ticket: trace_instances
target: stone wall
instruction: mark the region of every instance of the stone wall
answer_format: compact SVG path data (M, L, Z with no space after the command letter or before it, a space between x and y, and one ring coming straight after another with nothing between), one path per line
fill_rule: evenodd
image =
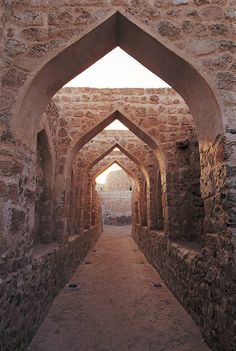
M119 170L112 171L107 175L105 184L103 186L103 191L130 191L132 187L132 180L128 174L124 172L125 171L121 169Z
M97 191L95 190L94 189L94 193L92 201L92 209L93 213L92 220L92 224L95 225L102 226L102 202L100 197Z
M71 236L67 242L59 244L55 235L55 214L52 207L55 200L54 193L55 186L58 132L59 125L58 113L52 101L42 119L38 134L44 136L35 153L30 150L22 143L15 143L9 133L1 153L1 164L0 171L1 175L0 190L2 201L0 245L0 296L1 312L0 331L1 349L6 350L13 350L24 351L47 313L56 294L62 289L77 266L84 258L101 234L102 228L99 221L85 233ZM10 158L10 154L14 154L14 163ZM50 221L50 234L46 224ZM50 195L50 205L48 201Z
M132 221L142 224L147 223L146 216L147 218L147 206L146 201L147 201L146 197L147 195L145 189L145 176L140 169L134 162L121 152L117 150L114 150L106 156L95 165L90 171L90 175L92 180L94 180L98 174L99 174L112 164L114 162L118 163L123 170L129 174L133 181L132 182ZM97 184L98 191L103 189L103 185ZM136 200L136 210L134 204Z
M60 246L56 243L47 245L42 244L37 246L32 254L18 261L12 259L7 262L7 258L2 256L0 265L2 278L0 286L0 297L1 311L0 332L1 346L2 350L11 350L24 351L36 332L41 323L45 317L55 297L58 293L65 285L78 265L82 262L88 252L97 240L101 232L101 228L98 224L82 235L71 238L69 242L64 245Z
M103 220L104 224L109 225L131 225L132 221L131 202L132 192L128 191L106 191L104 192L100 192L99 194L101 198L103 207Z
M217 248L216 235L207 235L206 241L206 245L202 250L198 245L185 242L168 240L163 232L150 231L146 228L134 225L132 233L134 239L149 261L160 273L165 282L186 309L191 315L199 327L207 343L211 346L213 350L222 351L230 351L234 350L236 346L235 333L235 310L236 296L235 292L236 274L235 266L232 255L229 255L229 247L226 246L220 250Z
M44 198L46 191L46 184L44 168L44 164L42 148L41 142L38 140L37 150L36 161L36 189L35 210L35 221L34 242L40 241L41 237L41 221L43 206Z
M101 185L97 183L98 192L102 202L103 214L103 220L104 224L111 225L127 225L132 223L131 201L132 197L132 180L123 170L119 170L110 172L106 179L106 183L102 187L101 191Z

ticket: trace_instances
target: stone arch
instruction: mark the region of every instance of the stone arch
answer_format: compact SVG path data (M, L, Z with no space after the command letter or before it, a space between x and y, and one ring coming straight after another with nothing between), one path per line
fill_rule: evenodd
M117 164L121 167L121 169L131 177L134 182L136 187L134 188L137 190L138 194L138 200L133 203L132 204L132 217L136 224L141 223L141 218L140 207L141 209L140 200L140 184L137 176L131 171L121 162L119 160L115 160L111 162L109 162L111 163L104 167L92 177L91 184L92 187L95 182L96 177L102 173L111 166L116 163Z
M143 173L146 179L147 177L148 179L148 175L147 171L140 161L126 150L118 143L115 143L115 144L101 155L90 164L88 168L88 171L90 171L94 166L96 164L106 156L112 152L115 148L117 148L124 154L129 158L135 163L137 164Z
M53 169L52 158L50 153L50 149L47 135L45 130L41 130L37 135L37 144L36 167L36 192L35 215L35 231L34 242L37 243L38 242L49 243L52 241L53 221Z
M144 198L145 196L145 201L143 205L140 210L140 213L141 225L146 226L150 223L150 209L151 207L149 195L150 191L150 180L149 175L146 169L140 161L128 151L124 148L118 143L116 143L91 163L88 169L88 173L92 168L96 164L115 149L116 148L117 148L132 161L138 166L144 177L145 181L145 190L143 194ZM168 223L167 221L165 222L166 228L168 228ZM158 200L162 202L162 197ZM160 192L162 192L162 189L160 189ZM165 195L164 198L167 194L163 194ZM162 204L161 207L162 209Z
M13 120L12 128L18 138L24 137L30 146L34 140L36 126L52 96L67 82L87 68L114 48L119 46L153 72L168 83L184 98L190 109L196 124L200 140L206 143L214 141L217 135L223 132L222 114L216 97L216 93L208 80L198 71L196 63L189 59L188 55L179 51L170 43L166 43L158 34L154 36L145 26L129 15L117 11L107 15L105 19L92 25L88 31L66 47L60 50L52 57L43 60L29 78L23 89ZM30 127L26 130L21 129L26 125ZM31 101L35 102L32 107Z
M131 171L123 165L121 161L117 160L113 160L115 161L110 162L110 164L109 164L93 176L91 180L92 182L93 183L97 177L107 169L112 166L112 165L116 163L117 164L121 167L124 171L125 172L137 183L138 189L140 189L140 187L138 179L133 173L132 171Z
M163 200L167 205L167 198L168 190L167 192L166 171L166 162L165 157L161 149L154 140L131 121L122 113L118 109L113 112L106 117L99 123L93 128L80 138L72 147L67 154L65 168L64 172L66 188L66 192L68 192L70 188L70 173L76 156L85 144L87 143L98 134L106 127L115 120L118 120L122 123L132 132L140 139L152 149L159 165L161 172L161 181L164 197L163 195ZM126 150L116 143L106 152L109 153L113 148L117 147L137 164L141 167L147 181L147 193L150 194L150 184L149 177L147 174L147 172L139 160L130 158L134 156L128 155ZM150 203L149 199L147 202L148 208L148 212L147 216L142 217L147 218L143 221L143 225L147 225L147 219L150 213ZM169 233L169 226L168 221L165 221L165 225L166 233ZM166 214L168 211L168 207L166 207ZM165 218L168 218L167 214Z
M88 168L88 172L93 168L95 164L96 164L105 157L113 151L116 147L119 148L119 144L117 143L114 144L114 145L102 154L91 163Z
M123 113L118 110L116 110L110 114L106 117L99 123L93 128L80 138L72 147L69 151L66 159L65 170L65 177L68 177L68 173L69 174L74 161L80 149L93 138L102 131L110 124L115 120L119 120L123 124L134 134L152 149L156 157L163 175L166 169L166 162L164 154L160 146L147 134L140 128L131 121Z
M119 148L121 152L137 165L143 175L144 179L147 184L148 185L144 188L149 190L150 185L149 176L147 171L140 161L134 156L131 154L120 145L118 143L114 143L114 144L98 157L89 165L88 170L88 175L93 166L94 168L94 166L100 161L104 158L116 148ZM141 218L141 224L146 226L147 224L147 218L148 212L146 208L146 206L150 207L150 206L147 202L147 191L146 191L141 195L143 195L145 199L145 203L143 205L140 210L140 214L139 218ZM86 224L86 229L88 226L90 221L89 217L91 216L91 211L90 204L87 209L87 212L85 221L79 220L80 226L85 222ZM88 192L90 197L92 196L91 191L93 190L89 187ZM84 201L80 199L77 199L78 204ZM89 177L89 182L91 186L93 179L92 181ZM85 188L84 184L83 183L83 188ZM81 195L81 192L77 193ZM81 218L80 214L78 217ZM80 233L80 228L79 231Z
M221 109L217 99L217 93L209 78L204 76L198 67L197 63L190 59L187 53L179 50L171 42L164 40L158 33L153 34L143 23L128 14L121 11L110 12L103 20L95 20L87 32L82 34L65 47L61 48L50 57L45 57L31 74L27 82L22 89L13 115L11 127L16 139L23 139L28 146L34 149L35 141L35 133L39 121L48 103L52 97L65 83L84 70L118 45L128 53L172 86L184 99L188 105L196 125L200 142L200 152L211 153L210 149L217 137L224 132ZM205 221L205 233L211 226L211 231L217 231L217 225L211 223L211 217L214 211L210 212ZM167 184L166 179L162 179L163 186ZM207 191L203 196L207 201ZM202 163L202 168L207 166ZM24 128L25 124L29 128Z

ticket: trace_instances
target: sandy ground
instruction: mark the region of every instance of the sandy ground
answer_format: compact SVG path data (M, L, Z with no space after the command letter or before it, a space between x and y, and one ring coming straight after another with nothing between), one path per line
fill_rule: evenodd
M210 350L202 340L200 333L194 322L167 288L156 271L147 262L144 256L138 249L130 235L130 227L120 227L106 226L105 231L85 260L78 268L70 282L78 284L79 288L75 289L64 288L55 300L49 313L29 347L30 351L161 351L205 351ZM162 287L154 287L156 283Z

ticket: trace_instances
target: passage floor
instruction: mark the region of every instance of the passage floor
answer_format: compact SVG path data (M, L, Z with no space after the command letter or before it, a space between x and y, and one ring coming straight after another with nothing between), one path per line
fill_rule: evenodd
M89 254L82 265L78 267L70 282L77 284L77 288L71 288L65 287L55 300L49 313L29 347L30 351L161 351L205 351L210 350L202 340L200 333L194 322L164 284L159 275L152 267L138 249L130 234L131 227L123 227L105 226L104 232L93 249Z

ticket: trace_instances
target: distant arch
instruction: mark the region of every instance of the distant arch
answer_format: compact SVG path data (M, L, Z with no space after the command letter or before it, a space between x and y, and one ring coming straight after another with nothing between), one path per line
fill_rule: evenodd
M101 160L108 155L116 148L117 148L125 155L137 165L140 169L144 175L147 180L149 178L147 170L145 168L141 162L134 156L124 148L118 143L115 143L114 145L102 154L91 163L88 168L88 172L93 168L95 164L96 164Z
M118 144L120 143L116 143L91 163L88 169L88 173L92 168L92 167L110 153L116 148L117 148L132 161L136 164L142 173L144 177L145 181L145 190L143 196L144 194L145 200L145 206L141 207L139 211L140 213L141 223L146 226L148 222L148 214L150 210L150 205L149 200L147 194L148 190L150 190L150 180L149 175L146 169L139 160L135 157L128 151L120 145ZM92 179L91 183L93 183L95 179ZM139 189L141 190L140 186Z
M138 185L138 189L140 189L140 185L137 176L134 175L132 171L131 171L123 165L121 161L117 160L113 160L115 161L110 162L110 164L104 167L98 172L94 175L91 181L92 184L98 176L103 173L103 172L114 164L116 163L117 164L121 167L123 171L129 175L137 184Z
M138 192L138 199L137 203L134 204L134 208L132 208L132 219L141 224L143 219L142 220L141 207L140 203L141 199L141 189L138 177L131 171L126 167L123 164L123 163L118 160L115 160L111 162L108 165L104 167L98 172L94 175L91 182L91 185L92 187L95 182L96 177L98 176L111 166L116 163L117 164L121 167L122 170L132 178L136 186L136 188ZM91 191L91 196L92 194L92 189ZM134 210L134 214L133 212Z
M65 170L65 177L68 177L74 161L80 149L93 138L101 132L109 125L114 121L118 120L122 123L133 133L146 144L152 149L158 161L161 170L165 173L166 166L166 162L164 154L162 150L158 144L148 135L144 132L136 125L131 121L123 114L119 110L115 110L114 112L110 114L89 131L76 142L69 151L66 159Z

